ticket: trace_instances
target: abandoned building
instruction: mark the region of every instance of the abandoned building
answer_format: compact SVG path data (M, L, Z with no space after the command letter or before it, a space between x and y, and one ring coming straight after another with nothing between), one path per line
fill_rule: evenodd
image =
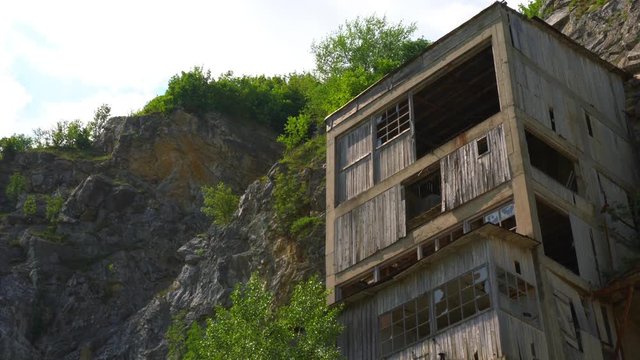
M636 357L640 346L640 328L637 315L629 315L630 300L610 289L612 276L623 271L627 240L636 232L632 215L614 215L606 210L626 206L638 176L624 108L623 82L628 75L584 49L539 19L529 20L501 3L495 3L427 48L421 55L379 81L327 118L327 207L326 280L331 304L344 304L341 320L346 327L338 342L347 359L615 359ZM622 316L616 309L627 309Z

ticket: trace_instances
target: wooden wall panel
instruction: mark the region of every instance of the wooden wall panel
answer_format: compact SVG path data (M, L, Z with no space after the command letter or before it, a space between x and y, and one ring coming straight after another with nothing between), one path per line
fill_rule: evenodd
M338 139L336 143L336 198L337 204L353 197L365 190L373 186L373 182L371 168L372 164L371 155L372 149L371 126L370 122L366 122Z
M502 311L498 311L498 315L502 348L503 355L508 359L537 360L545 360L549 358L545 335L542 331Z
M571 224L572 232L580 276L582 278L586 280L594 286L599 287L602 283L600 264L598 260L602 259L603 256L597 252L596 240L593 236L593 232L590 226L572 212L569 216Z
M510 28L514 47L523 55L557 82L576 94L587 104L591 104L601 112L607 115L615 126L622 130L626 128L623 112L624 108L624 96L620 97L623 92L623 85L619 76L612 73L604 67L563 43L550 33L541 30L527 21L516 16L510 16ZM532 87L528 88L539 96L545 93L538 90L548 90ZM522 84L521 72L516 72L516 81Z
M503 126L501 125L487 132L487 138L489 146L489 153L478 156L477 139L465 145L441 159L442 189L442 211L450 210L511 179L504 135Z
M335 251L336 271L342 271L376 252L380 249L387 247L406 235L405 203L402 198L400 185L396 185L383 193L336 219L335 224Z
M407 132L376 150L374 158L375 166L375 179L376 183L381 181L403 169L415 161L415 148L412 135L410 131Z

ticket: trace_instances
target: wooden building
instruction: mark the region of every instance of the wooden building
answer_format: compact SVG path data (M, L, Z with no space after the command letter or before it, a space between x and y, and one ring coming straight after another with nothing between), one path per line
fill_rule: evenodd
M624 257L629 254L624 241L633 235L636 226L631 218L613 219L605 209L628 205L628 193L639 182L625 114L623 84L626 74L578 45L540 20L529 20L501 3L495 3L427 48L425 52L366 90L327 118L327 200L326 283L331 292L328 302L345 304L341 317L346 329L338 342L348 359L593 359L634 358L633 342L621 352L617 336L619 328L611 304L594 295L605 286L611 274L622 269ZM638 324L631 324L624 336L639 336Z

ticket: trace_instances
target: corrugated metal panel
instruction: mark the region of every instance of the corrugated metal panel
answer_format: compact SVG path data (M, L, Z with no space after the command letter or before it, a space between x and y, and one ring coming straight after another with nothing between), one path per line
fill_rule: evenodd
M337 175L336 188L337 202L339 203L353 197L372 186L373 182L371 168L372 161L371 160L372 142L371 135L371 123L368 121L338 139L336 145L336 159Z
M335 256L337 271L341 271L371 255L377 251L390 245L400 238L406 236L405 204L402 198L400 185L396 185L383 193L336 219L335 224Z
M403 169L415 161L415 149L410 130L389 143L384 145L375 151L375 176L376 182L381 181Z
M501 125L487 132L487 141L490 151L480 157L478 153L477 139L465 145L441 159L442 189L442 210L444 211L452 209L468 201L506 181L510 180L510 173L504 135L503 126Z

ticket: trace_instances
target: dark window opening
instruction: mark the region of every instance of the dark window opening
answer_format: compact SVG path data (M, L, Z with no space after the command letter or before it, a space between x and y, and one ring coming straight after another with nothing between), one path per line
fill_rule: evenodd
M374 117L376 125L376 146L380 146L390 141L405 131L410 130L410 116L408 99L404 99L398 103L386 109L380 114Z
M555 133L556 130L556 126L554 112L553 108L549 108L549 116L551 128Z
M577 192L577 185L575 169L576 169L575 163L528 131L526 131L526 138L531 165L572 191Z
M593 131L591 122L591 118L589 114L585 112L585 119L589 136L593 137Z
M380 274L380 278L379 282L383 282L390 279L394 276L405 270L416 263L418 260L417 255L417 251L412 251L388 263L380 266L379 269Z
M536 199L538 218L540 226L545 255L579 275L579 271L576 252L573 238L570 220L568 216L554 209L538 199Z
M440 214L441 210L441 183L440 172L439 169L405 186L405 197L407 216L407 229L413 229L425 223Z
M521 275L522 274L521 271L521 267L519 262L518 261L514 261L514 268L516 273Z
M360 292L374 285L375 283L375 278L373 272L369 272L369 273L352 282L351 282L340 287L339 295L340 293L340 299L343 299Z
M573 302L570 302L570 307L572 323L574 328L576 339L578 346L578 348L581 352L583 349L581 339L580 327L579 324L576 311Z
M489 145L487 140L487 136L481 138L476 141L478 156L486 155L489 151Z
M492 50L489 46L458 65L453 69L427 85L413 96L415 122L416 158L422 157L458 135L500 111L496 77Z

